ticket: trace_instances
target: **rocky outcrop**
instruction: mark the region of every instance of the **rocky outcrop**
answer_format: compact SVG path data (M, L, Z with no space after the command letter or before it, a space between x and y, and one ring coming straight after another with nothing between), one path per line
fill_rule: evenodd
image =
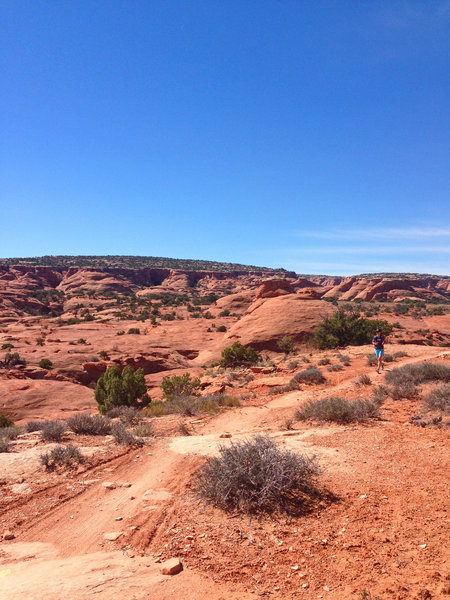
M262 283L257 292L254 299L265 298L270 298L292 293L294 292L291 282L285 279L271 279L273 280L268 280Z
M303 342L309 339L317 326L323 319L335 310L328 302L302 299L299 294L289 294L272 298L255 300L241 319L231 327L225 337L231 341L239 340L243 345L250 345L257 349L278 350L278 343L284 335L289 335L296 342Z

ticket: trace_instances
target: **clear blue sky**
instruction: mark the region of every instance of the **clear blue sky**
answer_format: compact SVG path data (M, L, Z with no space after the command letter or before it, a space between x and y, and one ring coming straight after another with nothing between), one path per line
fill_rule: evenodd
M0 257L52 254L131 254L205 259L284 267L303 273L343 274L382 271L408 271L450 274L449 129L449 1L273 0L3 0L1 8L0 185Z

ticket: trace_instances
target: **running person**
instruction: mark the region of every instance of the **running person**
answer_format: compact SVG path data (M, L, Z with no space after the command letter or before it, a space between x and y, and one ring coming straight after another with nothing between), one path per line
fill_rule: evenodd
M384 345L385 337L379 329L378 329L375 334L373 338L373 343L375 354L377 357L377 373L380 373L380 369L383 370L384 368L383 360L384 352Z

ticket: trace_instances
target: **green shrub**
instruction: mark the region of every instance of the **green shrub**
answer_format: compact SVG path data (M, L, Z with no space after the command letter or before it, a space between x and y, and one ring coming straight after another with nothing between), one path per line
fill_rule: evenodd
M241 365L252 364L256 363L261 358L258 352L250 346L244 347L238 340L231 345L233 346L226 348L222 351L222 357L220 363L221 366L226 367L233 367Z
M278 342L278 348L287 355L291 353L292 352L294 348L294 344L293 340L290 336L286 335L285 334Z
M52 361L50 359L46 358L42 358L39 362L39 367L43 369L49 370L52 369L53 365Z
M78 344L82 345L86 344L86 339L84 338L79 338L77 341Z
M15 352L16 353L11 353L7 352L4 358L3 365L7 368L13 367L17 365L26 365L26 361L20 357L19 353Z
M36 345L41 346L45 345L44 344L44 339L42 338L37 338L36 343Z
M14 421L6 416L4 413L0 413L0 428L10 427L14 426Z
M99 357L105 360L107 360L109 357L108 352L105 350L101 350L99 353Z
M137 425L133 431L133 435L137 436L138 437L150 437L154 435L154 431L153 427L151 423L142 423L138 425Z
M234 442L227 446L220 447L219 456L209 458L196 474L193 486L194 492L202 500L224 510L251 513L272 513L277 512L296 513L304 507L310 497L318 494L313 482L320 471L314 458L310 458L278 447L275 442L266 436L257 436L251 440Z
M230 310L226 309L225 309L219 313L218 316L221 317L226 317L230 316Z
M379 406L376 402L369 400L357 400L352 402L340 397L332 397L314 401L310 401L296 411L295 416L296 420L307 420L311 419L342 424L353 422L361 422L371 418L377 418L379 415Z
M77 434L83 434L96 436L99 435L108 435L111 430L111 424L110 420L99 415L92 416L85 414L78 414L68 419L67 424L72 431Z
M226 332L227 330L226 326L222 325L218 326L220 327L217 327L216 331L219 332Z
M1 347L2 350L8 350L14 348L14 345L10 343L4 343Z
M372 320L361 317L358 313L341 308L331 316L327 318L320 324L315 333L313 340L316 346L320 349L335 348L340 346L355 345L365 345L372 341L374 334L377 329L381 329L385 335L391 334L392 330L391 324L384 320Z
M140 405L145 406L149 401L148 397L144 398L147 389L145 382L143 369L138 369L134 371L131 366L127 365L121 373L117 366L108 367L105 373L99 378L95 391L95 396L100 414L104 414L115 406L138 406L138 400L141 400Z
M140 333L140 329L138 328L130 328L127 333L130 334L134 334L139 335Z
M163 396L168 400L172 400L174 397L197 395L197 391L200 387L200 379L198 378L191 379L191 375L188 373L178 376L165 376L162 381L161 388L163 392Z

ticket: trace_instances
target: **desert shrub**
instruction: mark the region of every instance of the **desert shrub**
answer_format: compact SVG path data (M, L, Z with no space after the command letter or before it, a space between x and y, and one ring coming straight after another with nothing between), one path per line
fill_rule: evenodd
M108 367L105 373L99 378L95 391L95 398L97 402L100 414L105 414L112 408L116 406L144 406L148 404L149 400L146 394L146 387L143 368L135 371L128 364L121 373L117 366Z
M127 430L123 424L119 423L114 423L111 428L111 432L116 442L121 445L129 446L140 445L139 441L132 433Z
M124 330L120 330L116 332L117 337L118 336L121 336L125 334L125 331Z
M221 394L216 395L194 396L177 396L164 402L152 402L144 411L145 415L155 417L170 414L181 414L185 416L193 416L197 414L206 413L214 414L218 412L221 407L235 407L240 406L240 402L238 398Z
M126 333L130 334L134 334L139 335L140 333L140 329L138 328L129 328L128 332Z
M288 369L292 370L297 368L299 363L299 361L295 360L291 360L288 364Z
M14 352L14 353L7 352L5 355L3 362L3 365L7 368L13 367L17 365L26 365L26 363L25 359L21 358L18 352Z
M221 317L226 317L230 316L230 311L229 309L225 309L219 313L218 316Z
M450 385L446 384L436 388L428 393L424 398L424 402L428 409L441 411L446 413L450 413Z
M45 421L29 421L26 426L26 432L30 433L33 432L42 430L43 424L44 426Z
M13 426L2 427L0 430L0 436L5 439L9 440L13 440L17 438L20 434L22 430L21 429L20 427L12 425Z
M318 368L313 366L311 366L301 371L294 376L291 381L298 383L313 383L317 384L324 383L326 379Z
M328 357L324 357L318 361L318 364L321 366L329 365L331 361L330 360Z
M72 317L67 320L67 325L71 325L78 324L82 321L78 318L76 317Z
M77 434L83 434L96 436L97 435L108 435L111 430L111 424L110 420L99 415L92 416L85 414L78 414L68 419L67 424L72 431Z
M99 353L99 357L105 360L109 358L108 352L105 350L101 350Z
M379 406L383 404L388 396L389 394L389 390L386 386L380 385L376 387L375 387L372 392L372 400L378 404Z
M135 427L132 434L138 437L150 437L154 435L154 431L153 427L151 423L141 423Z
M224 325L219 325L221 326L217 327L216 331L219 332L226 332L227 330L226 326Z
M179 433L184 436L190 436L191 434L191 433L188 427L185 423L181 422L178 428Z
M393 362L395 360L394 355L393 355L389 353L385 353L383 357L383 361L387 363Z
M65 424L59 421L44 421L41 425L41 436L43 440L48 441L52 441L56 442L60 442L66 429Z
M165 376L162 381L161 388L163 392L163 396L169 401L178 396L184 396L197 395L197 391L200 387L200 379L198 378L191 379L191 375L188 373L178 376Z
M5 343L1 345L1 350L8 350L14 348L14 345L10 343Z
M121 422L130 425L138 425L143 419L143 415L142 410L135 407L129 406L116 406L107 412L107 416L110 418L119 418Z
M294 344L293 340L290 336L286 335L279 340L277 344L279 349L287 355L291 353L292 352L294 348Z
M84 345L86 344L86 339L84 338L80 338L77 340L77 344Z
M42 358L39 362L39 367L43 369L50 370L53 366L53 364L51 360L47 358Z
M42 338L37 338L36 341L36 345L41 346L45 345L44 344L44 339Z
M394 359L405 357L407 357L408 356L407 352L403 351L398 351L393 354Z
M379 408L378 404L370 400L357 400L352 402L340 397L331 397L323 399L308 402L296 411L295 416L296 420L306 420L311 419L342 424L353 422L361 422L371 418L377 418L379 415Z
M66 446L59 445L47 452L40 455L41 464L48 470L52 470L60 465L68 467L72 467L82 462L84 459L79 449L70 444Z
M315 460L288 450L280 449L273 440L266 436L257 436L251 440L234 442L227 446L220 446L219 456L209 458L196 474L193 487L195 493L202 500L224 510L236 510L240 512L251 513L296 512L307 502L309 497L318 494L313 482L320 471Z
M333 372L342 371L344 367L341 364L338 363L328 366L326 370L329 372Z
M392 325L386 321L378 319L374 320L363 318L358 313L341 308L332 315L324 320L318 327L314 335L313 341L319 349L334 348L339 346L356 345L364 345L370 343L376 330L381 329L386 336L392 332Z
M378 358L377 357L374 353L372 354L367 355L367 364L370 366L377 366L378 362Z
M10 450L10 440L7 438L0 435L0 453L8 453Z
M361 374L358 378L356 382L356 385L359 386L364 386L371 385L372 382L370 378L367 374Z
M14 426L14 421L6 416L5 414L1 413L0 414L0 428L2 428Z
M394 385L408 381L410 381L417 384L429 381L439 381L450 382L450 367L441 364L425 362L420 364L405 365L401 367L394 369L390 372L386 373L385 379L387 383Z
M407 380L398 383L390 388L390 395L393 400L400 400L406 398L413 398L417 396L419 392L417 387L414 382L409 380Z
M231 345L233 346L226 348L222 351L222 357L220 363L221 366L226 367L233 367L241 365L257 363L260 358L260 356L258 352L250 346L244 347L238 340Z
M268 395L277 395L279 394L291 392L299 389L299 384L295 381L291 380L288 384L280 386L277 386L269 390Z
M305 356L302 356L301 358L302 362L306 363L310 363L311 362L309 358Z

